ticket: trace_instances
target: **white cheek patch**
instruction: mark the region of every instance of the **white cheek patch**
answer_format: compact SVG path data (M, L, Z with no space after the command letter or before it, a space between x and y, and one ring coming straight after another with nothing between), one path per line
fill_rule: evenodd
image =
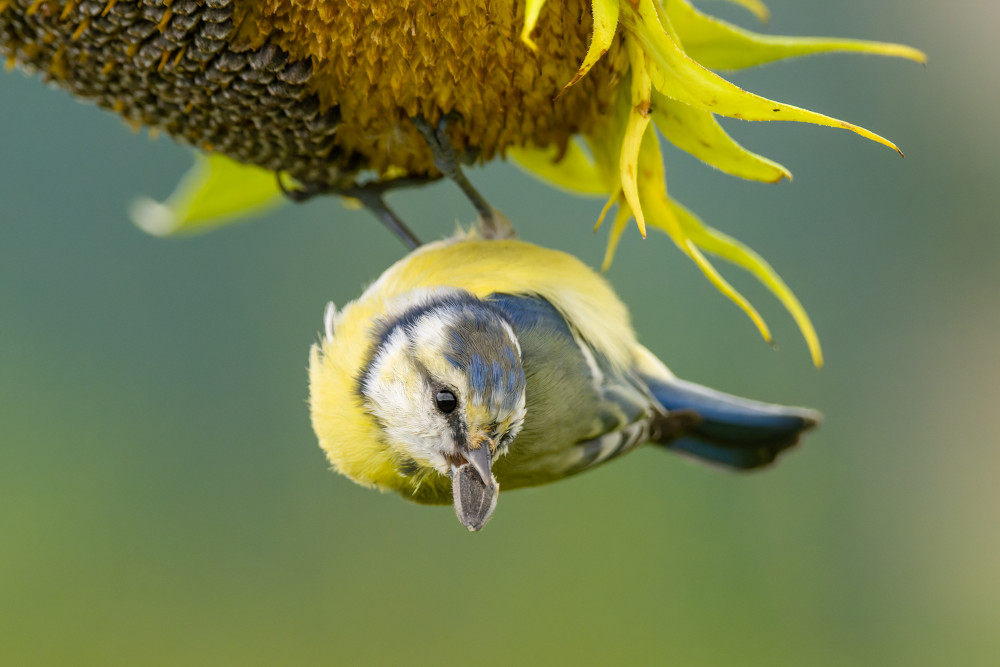
M449 470L443 452L453 450L450 427L433 405L430 395L431 390L422 374L413 362L405 332L398 331L385 341L380 352L373 361L363 386L369 410L378 420L382 426L386 443L403 458L411 459L421 466L433 468L444 474Z

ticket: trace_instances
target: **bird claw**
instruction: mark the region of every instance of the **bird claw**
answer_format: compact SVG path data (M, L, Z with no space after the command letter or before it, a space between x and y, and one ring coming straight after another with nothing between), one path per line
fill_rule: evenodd
M447 127L457 119L460 123L462 118L456 111L444 114L435 129L422 115L412 116L411 121L424 138L430 149L436 168L460 188L473 205L479 215L479 227L482 238L495 239L511 238L515 236L513 227L507 219L497 215L495 210L472 185L462 171L454 146L447 133Z

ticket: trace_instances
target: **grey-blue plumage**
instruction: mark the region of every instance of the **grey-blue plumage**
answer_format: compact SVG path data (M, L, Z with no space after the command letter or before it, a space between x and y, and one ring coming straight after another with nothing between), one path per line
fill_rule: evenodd
M752 469L773 462L779 453L797 443L802 433L818 423L819 415L809 410L751 401L678 379L661 367L618 370L579 335L553 306L540 297L494 294L486 300L505 314L520 342L524 370L527 380L525 425L515 445L519 450L516 467L497 461L498 478L506 488L538 484L590 468L648 442L716 464L739 469Z
M690 426L685 434L671 441L660 443L672 450L691 455L704 460L738 469L752 469L772 463L781 452L797 444L803 432L818 425L819 414L807 409L763 403L731 395L693 383L674 378L668 380L646 376L644 379L659 403L670 412L689 410L698 416L698 421Z

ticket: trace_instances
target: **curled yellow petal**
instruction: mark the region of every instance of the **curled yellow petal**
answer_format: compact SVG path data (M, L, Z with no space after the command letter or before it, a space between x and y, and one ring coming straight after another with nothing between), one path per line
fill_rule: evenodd
M666 197L657 195L645 199L650 225L668 234L674 242L699 268L714 287L738 306L749 317L768 344L773 344L773 339L769 328L763 318L747 299L727 281L709 261L690 237L670 206Z
M573 79L564 87L563 92L582 78L591 68L609 49L617 30L619 10L619 0L592 0L593 29L590 46L584 59Z
M530 36L537 24L541 9L544 5L546 0L525 0L525 15L524 24L520 36L521 40L530 48L534 51L537 51L537 44L532 40Z
M772 183L791 176L785 167L743 148L718 125L715 115L755 121L782 120L845 128L895 149L894 143L856 125L748 93L709 70L704 63L720 69L745 67L778 59L824 51L857 51L924 61L923 53L905 46L854 40L764 37L698 13L684 0L631 0L620 3L617 16L630 69L630 83L611 112L585 135L591 153L578 164L580 157L570 157L563 173L549 178L568 180L578 170L585 188L596 190L601 183L609 196L597 224L601 223L613 204L619 205L611 227L602 267L609 267L630 218L634 216L644 237L647 225L664 232L695 263L714 286L748 315L768 343L772 334L758 311L721 275L706 255L713 255L746 270L770 290L793 317L808 346L814 363L820 367L824 361L818 335L804 308L775 270L760 256L735 239L712 228L668 196L657 133L646 131L651 118L666 139L707 163L736 176ZM732 1L767 15L762 3Z
M808 346L814 364L818 367L823 366L823 354L817 333L807 313L795 295L768 262L755 252L735 239L706 225L690 211L671 199L670 204L678 221L691 241L705 251L741 267L753 275L773 293L790 313L800 330Z
M686 55L709 69L740 69L787 58L825 52L855 52L905 58L922 63L926 63L926 55L921 51L904 45L860 40L806 37L767 36L742 29L722 20L701 13L685 0L672 0L666 6L666 12Z
M627 226L629 219L633 213L628 204L620 200L618 209L612 223L604 258L602 264L601 270L606 271L610 268L621 237Z
M639 155L643 137L650 121L650 109L651 83L648 75L647 57L637 46L633 40L628 40L627 45L631 67L631 103L619 160L619 165L622 191L633 212L642 237L646 238L646 225L639 197L638 185Z
M657 127L664 137L677 147L699 159L731 175L746 179L770 183L792 178L791 173L780 164L747 150L729 136L716 120L713 114L674 100L654 91L652 95L652 117Z
M612 194L608 199L602 209L596 222L595 221L594 229L595 233L599 229L611 208L618 201L622 194L620 189Z
M195 163L165 202L160 202L144 197L137 198L130 207L129 213L133 223L145 232L158 236L165 236L184 233L198 233L234 222L241 222L254 213L260 213L285 201L274 172L256 166L242 164L220 154L203 154L199 152L195 154Z
M690 236L671 206L666 186L661 152L655 133L649 133L643 142L639 158L639 191L649 224L667 233L678 247L698 266L709 281L725 296L731 300L746 313L758 329L765 341L772 343L770 330L756 309L727 281L721 275L701 252Z
M658 2L654 0L640 0L638 8L623 12L622 20L631 34L638 38L649 58L648 74L655 88L668 97L715 114L746 120L763 121L795 121L848 129L860 135L899 151L891 141L856 125L803 109L763 98L743 90L700 65L685 54L674 34L668 18L658 11Z
M759 0L727 0L733 4L739 5L754 14L760 22L767 23L770 19L770 12L766 5Z
M622 148L620 163L622 188L624 196L633 210L641 236L646 238L646 228L645 219L640 202L637 182L638 174L638 156L643 135L650 120L648 116L637 112L630 118Z

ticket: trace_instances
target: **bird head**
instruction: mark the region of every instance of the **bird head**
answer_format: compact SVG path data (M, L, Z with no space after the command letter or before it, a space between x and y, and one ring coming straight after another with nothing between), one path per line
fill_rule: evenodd
M469 531L479 530L492 515L500 488L492 472L493 462L507 452L521 428L525 415L525 378L516 334L498 308L462 290L417 291L406 294L391 305L390 315L380 322L373 354L361 376L359 387L367 410L375 417L401 474L419 478L436 472L451 477L456 514Z

